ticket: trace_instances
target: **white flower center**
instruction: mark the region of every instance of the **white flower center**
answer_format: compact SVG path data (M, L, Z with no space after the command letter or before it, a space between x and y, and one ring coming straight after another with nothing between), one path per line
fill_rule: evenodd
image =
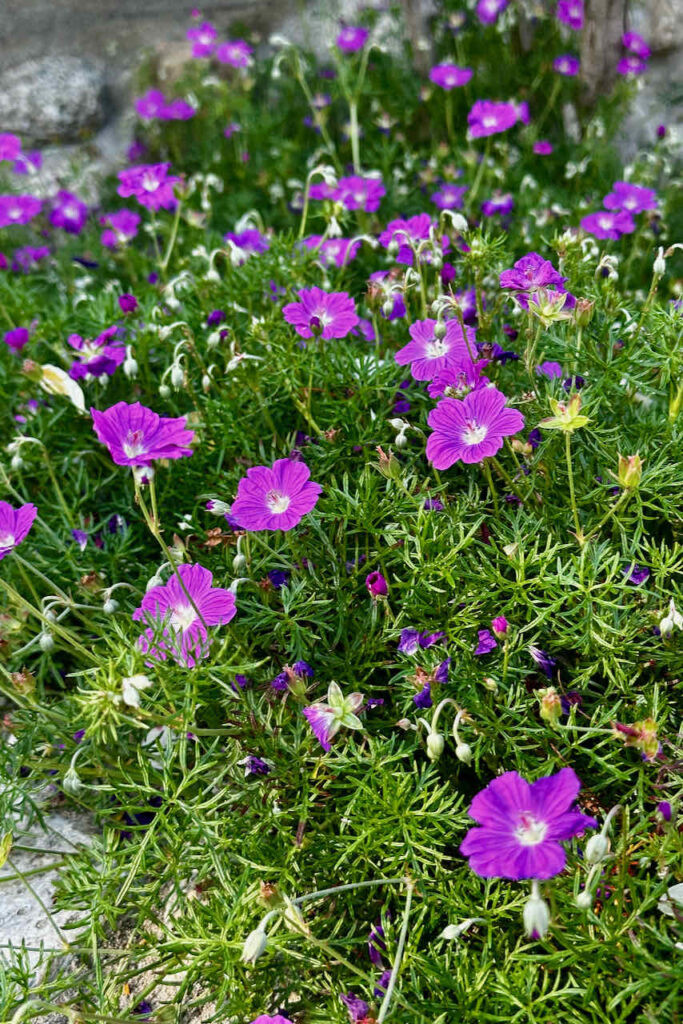
M637 200L632 197L628 197L623 202L623 206L627 209L634 209L637 205Z
M11 220L18 220L21 216L22 210L18 207L11 207L8 211L8 215Z
M266 495L266 505L272 513L280 514L285 512L291 504L291 499L288 495L276 490L271 490Z
M480 425L473 419L467 421L465 428L462 434L462 439L465 444L474 445L481 443L487 435L489 428L485 425Z
M601 217L598 222L601 229L608 230L612 229L613 224L611 217Z
M444 339L438 339L434 338L425 345L425 354L427 358L434 359L442 357L447 353L449 349Z
M9 532L4 534L0 534L0 550L10 548L15 544L15 536Z
M156 176L148 173L142 176L142 185L143 189L148 192L153 192L157 190L159 186L159 182Z
M547 823L540 821L528 812L523 812L520 816L520 823L514 833L515 837L522 846L535 846L541 843L545 838L548 828Z
M496 126L498 121L497 117L493 116L487 116L482 119L482 123L484 127L492 127Z
M195 611L191 605L183 605L173 608L169 623L172 629L179 632L184 632L188 630L196 620L197 616Z
M318 308L313 315L320 323L323 328L327 326L333 322L333 318L325 309Z
M66 219L70 220L74 220L78 219L79 213L78 209L74 205L70 205L63 208L63 214Z
M80 353L82 357L88 360L100 356L102 352L103 346L91 340L85 342L80 350Z
M129 430L122 447L125 454L128 458L134 458L145 453L146 449L144 443L143 431L139 430Z

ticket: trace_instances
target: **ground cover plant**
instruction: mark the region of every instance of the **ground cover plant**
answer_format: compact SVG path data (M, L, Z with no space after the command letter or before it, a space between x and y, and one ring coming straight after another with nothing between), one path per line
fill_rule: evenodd
M681 406L683 402L680 181L665 125L653 127L652 146L630 167L621 166L612 138L648 60L647 42L626 32L618 88L594 110L583 110L577 60L582 0L529 16L516 4L479 2L476 7L447 3L433 26L435 59L427 76L416 73L402 35L369 12L340 30L323 62L279 39L223 38L199 14L191 20L184 77L160 89L147 68L136 103L140 127L127 165L104 189L97 209L67 187L48 200L32 195L30 171L41 159L13 136L1 136L0 279L2 426L0 529L3 856L54 799L93 812L99 831L92 845L64 859L55 906L81 912L77 928L59 929L35 972L30 949L7 949L0 993L3 1020L35 1019L58 1007L72 1021L211 1019L246 1024L398 1021L669 1022L680 1012L681 892Z

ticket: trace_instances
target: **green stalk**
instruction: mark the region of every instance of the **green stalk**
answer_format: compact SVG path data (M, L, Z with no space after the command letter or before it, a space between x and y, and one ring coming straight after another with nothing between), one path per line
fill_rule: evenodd
M574 521L577 539L582 547L585 542L585 539L581 527L576 499L573 472L571 450L571 431L567 430L565 433L565 449L568 473L570 496L570 500Z
M411 879L406 879L407 892L402 924L398 945L391 974L377 1020L377 1024L382 1024L388 1015L393 994L402 960L406 942L414 886Z

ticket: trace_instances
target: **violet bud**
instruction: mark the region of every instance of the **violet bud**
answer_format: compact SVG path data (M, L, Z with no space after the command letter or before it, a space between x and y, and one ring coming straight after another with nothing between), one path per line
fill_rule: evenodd
M381 597L385 597L388 593L388 587L387 582L383 575L378 571L374 571L366 577L365 584L369 594L375 599Z
M121 310L124 313L134 312L138 307L138 301L134 295L127 293L119 296L118 301Z
M498 638L502 638L508 631L508 623L505 616L499 616L492 619L491 625L494 633Z

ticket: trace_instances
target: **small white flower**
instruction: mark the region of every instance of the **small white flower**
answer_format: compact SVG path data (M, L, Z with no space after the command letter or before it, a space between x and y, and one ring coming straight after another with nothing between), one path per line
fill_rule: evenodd
M138 708L140 705L140 692L152 686L152 682L145 674L138 674L131 677L122 677L122 697L123 703L129 706Z

